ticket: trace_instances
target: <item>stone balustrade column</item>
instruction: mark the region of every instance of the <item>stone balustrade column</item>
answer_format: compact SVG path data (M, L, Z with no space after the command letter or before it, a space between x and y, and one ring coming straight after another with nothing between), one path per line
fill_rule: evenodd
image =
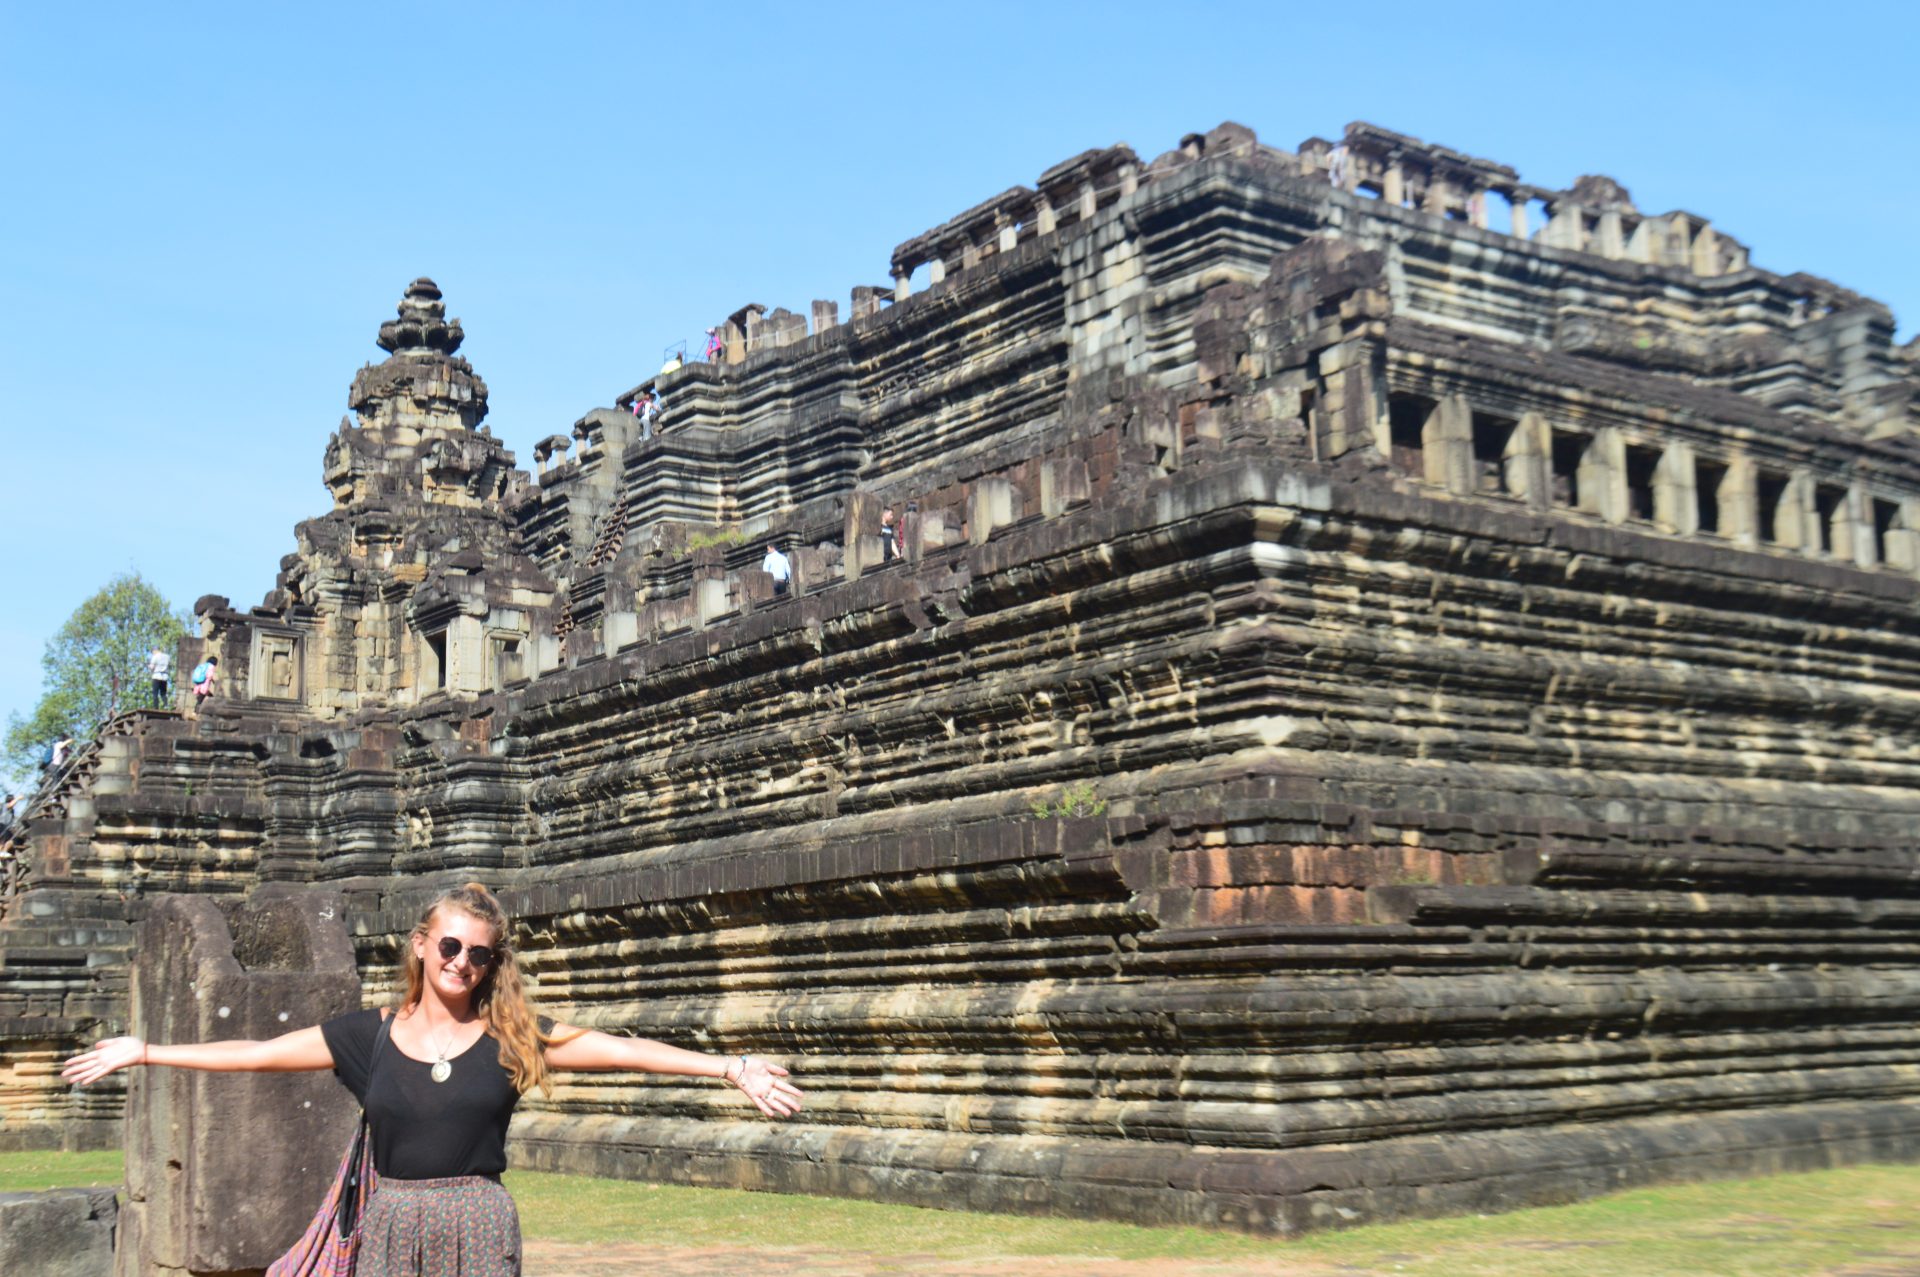
M1551 207L1549 220L1544 238L1549 245L1573 250L1584 249L1584 207L1569 201L1560 201Z
M1654 475L1654 522L1662 528L1685 535L1699 532L1696 457L1691 445L1674 441L1663 451Z
M995 529L1012 524L1021 517L1020 495L1012 482L1003 478L989 477L976 480L969 495L969 540L974 544L984 544Z
M1857 567L1868 568L1879 566L1879 557L1872 519L1870 497L1860 486L1850 485L1835 522L1845 521L1845 535L1837 528L1834 535L1834 551L1837 558L1850 559Z
M1920 532L1920 500L1905 499L1899 502L1899 511L1896 525L1887 532L1886 566L1912 573L1920 566Z
M1583 494L1590 491L1598 494L1598 511L1607 523L1621 523L1626 520L1629 509L1626 466L1626 440L1616 428L1608 427L1599 431L1578 473L1578 484Z
M842 540L843 549L842 564L843 578L850 581L858 579L868 566L881 561L882 548L876 532L879 527L880 503L869 492L857 491L849 496L845 509Z
M1552 432L1550 421L1537 411L1523 414L1516 426L1506 462L1508 487L1522 498L1531 509L1544 510L1552 505L1552 481L1551 464Z
M1625 253L1622 216L1617 209L1606 209L1599 214L1594 249L1599 255L1612 259L1623 258Z
M1721 534L1744 548L1757 548L1759 544L1757 470L1751 458L1745 455L1737 454L1728 459L1726 475L1720 484L1717 496Z
M1477 484L1472 447L1472 408L1464 395L1456 393L1442 397L1428 421L1424 431L1423 450L1427 482L1440 486L1457 495L1470 495L1476 490Z
M1815 484L1812 476L1803 471L1795 471L1790 478L1775 515L1775 525L1781 544L1811 554L1817 553L1822 544L1815 495Z
M1719 273L1718 238L1711 225L1702 225L1694 236L1690 252L1690 269L1696 274L1703 276L1712 276Z

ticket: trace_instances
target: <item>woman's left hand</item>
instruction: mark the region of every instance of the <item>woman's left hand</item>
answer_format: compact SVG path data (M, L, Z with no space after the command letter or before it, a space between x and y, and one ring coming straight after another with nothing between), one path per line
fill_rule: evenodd
M789 1071L780 1065L752 1056L741 1056L728 1074L727 1081L753 1102L763 1115L774 1118L791 1116L799 1111L802 1105L802 1094L788 1079Z

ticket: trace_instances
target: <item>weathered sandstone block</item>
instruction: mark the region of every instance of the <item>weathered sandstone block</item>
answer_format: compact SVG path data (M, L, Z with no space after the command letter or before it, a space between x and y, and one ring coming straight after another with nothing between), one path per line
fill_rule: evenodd
M358 1105L330 1074L218 1074L169 1069L139 1069L128 1086L127 1151L128 1198L117 1270L126 1277L229 1272L264 1268L297 1238L322 1199L359 1116ZM167 895L153 902L136 936L133 965L133 1032L155 1042L263 1039L311 1025L358 1006L360 990L337 893L276 887L224 909L213 899Z

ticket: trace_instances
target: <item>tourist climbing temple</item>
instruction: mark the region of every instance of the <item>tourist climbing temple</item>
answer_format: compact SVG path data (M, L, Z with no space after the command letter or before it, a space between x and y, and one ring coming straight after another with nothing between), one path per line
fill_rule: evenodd
M351 998L386 999L397 945L433 891L478 877L525 923L516 943L546 1009L579 1024L790 1060L811 1101L799 1120L767 1124L711 1082L614 1076L568 1079L515 1121L518 1164L637 1178L1272 1231L1562 1199L1634 1182L1914 1156L1920 1149L1920 360L1881 303L1810 274L1773 274L1700 214L1643 211L1608 177L1537 188L1506 166L1361 123L1288 152L1228 123L1149 160L1122 145L1083 153L895 248L887 275L802 313L747 304L723 324L720 356L651 374L534 446L529 474L484 424L488 396L433 280L409 284L323 453L331 508L298 525L273 590L252 607L205 596L179 666L218 654L225 685L204 712L120 715L36 803L0 931L0 1147L120 1145L126 1085L66 1089L56 1061L134 1018L181 1033L267 1032L197 981L134 996L133 935L147 921L327 906ZM235 987L298 962L251 940L219 958ZM761 569L770 543L792 561L790 590ZM655 423L629 410L646 389L666 405Z

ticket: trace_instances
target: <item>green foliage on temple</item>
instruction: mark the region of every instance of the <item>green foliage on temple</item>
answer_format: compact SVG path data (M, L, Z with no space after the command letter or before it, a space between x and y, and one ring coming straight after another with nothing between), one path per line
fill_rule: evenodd
M1092 817L1102 815L1109 809L1107 800L1098 796L1097 790L1092 783L1083 781L1066 786L1055 795L1054 801L1049 802L1044 798L1034 800L1029 806L1037 819Z
M134 572L116 577L80 605L48 643L42 658L43 693L30 716L12 715L4 739L5 766L16 775L31 773L44 746L64 736L72 736L78 746L92 737L101 723L117 710L144 703L150 689L145 660L155 644L172 656L178 639L186 632L186 623L153 585ZM181 671L172 671L177 686Z
M694 533L688 538L687 547L689 553L712 546L730 546L740 543L744 538L744 533L738 526Z

